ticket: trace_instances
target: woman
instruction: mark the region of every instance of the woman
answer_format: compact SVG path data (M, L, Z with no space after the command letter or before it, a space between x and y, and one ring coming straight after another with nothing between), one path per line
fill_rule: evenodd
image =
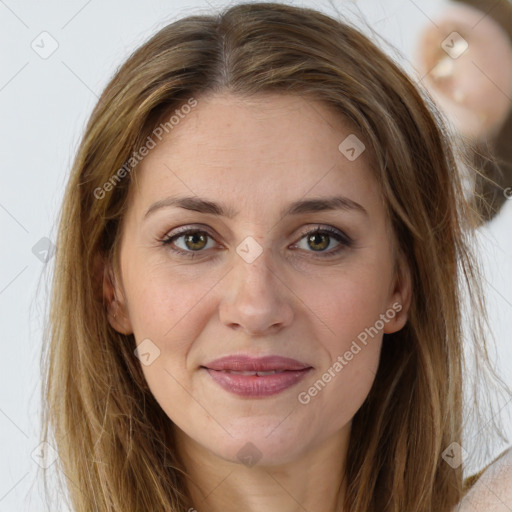
M471 249L471 234L478 221L463 196L455 155L441 121L401 70L356 29L312 10L270 3L233 6L220 16L192 16L165 27L128 59L106 88L91 116L68 184L62 212L46 360L44 438L53 435L73 510L189 510L450 511L459 504L465 490L462 438L464 414L462 403L463 363L460 277L474 308L470 342L474 342L480 366L485 364L482 297Z

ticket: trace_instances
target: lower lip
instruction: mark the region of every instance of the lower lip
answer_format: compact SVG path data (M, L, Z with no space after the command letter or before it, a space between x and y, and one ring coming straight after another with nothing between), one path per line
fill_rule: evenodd
M295 371L287 371L264 376L252 375L243 375L214 370L206 368L212 379L224 389L239 396L254 397L261 397L273 395L283 391L298 383L312 368Z

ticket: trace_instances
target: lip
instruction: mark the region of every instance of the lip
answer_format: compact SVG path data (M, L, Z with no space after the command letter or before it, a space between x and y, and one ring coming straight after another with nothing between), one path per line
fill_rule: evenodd
M253 357L246 355L234 355L220 358L203 365L208 369L220 371L224 370L241 371L273 371L271 370L282 371L303 370L312 367L294 359L275 355L260 357Z
M314 368L294 359L278 356L268 356L257 358L244 355L224 357L213 361L202 367L220 387L236 395L255 398L274 395L294 386L300 381ZM254 372L272 372L276 373L261 375ZM248 374L236 373L231 372L248 372Z

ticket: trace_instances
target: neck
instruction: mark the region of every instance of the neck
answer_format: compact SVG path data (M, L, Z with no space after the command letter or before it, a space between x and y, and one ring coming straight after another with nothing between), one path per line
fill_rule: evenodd
M264 466L257 465L251 466L221 458L189 438L182 430L176 429L176 444L179 448L181 460L185 461L186 470L188 475L187 486L188 493L197 512L232 512L241 510L252 512L264 510L270 512L301 512L314 510L320 512L341 512L345 493L344 469L348 436L347 428L327 439L317 446L304 453L296 460L280 464Z

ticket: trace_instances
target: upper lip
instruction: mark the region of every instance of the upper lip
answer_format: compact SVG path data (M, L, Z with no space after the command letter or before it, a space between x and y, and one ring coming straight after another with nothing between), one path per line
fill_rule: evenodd
M215 370L251 371L269 371L300 370L310 368L311 366L294 359L275 355L260 357L253 357L246 355L233 355L220 358L203 365L207 368Z

